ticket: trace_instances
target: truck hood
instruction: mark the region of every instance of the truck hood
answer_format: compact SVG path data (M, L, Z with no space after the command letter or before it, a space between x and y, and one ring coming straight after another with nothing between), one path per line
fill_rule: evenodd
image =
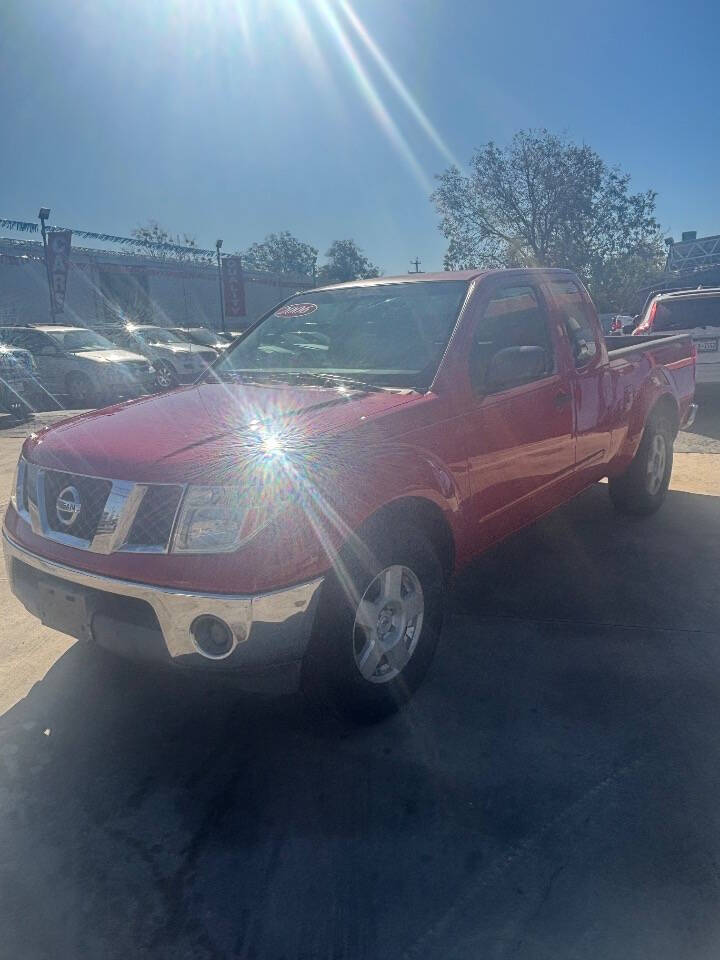
M364 427L401 406L421 398L415 391L387 391L370 393L319 386L298 387L209 383L198 385L85 414L43 430L29 439L25 451L30 460L44 466L76 473L143 482L213 482L232 459L250 449L258 450L261 439L270 435L299 449L311 446L313 440L335 436Z
M78 359L99 363L136 362L148 363L148 361L140 355L120 348L115 349L103 349L84 351L76 351L72 352L73 356Z

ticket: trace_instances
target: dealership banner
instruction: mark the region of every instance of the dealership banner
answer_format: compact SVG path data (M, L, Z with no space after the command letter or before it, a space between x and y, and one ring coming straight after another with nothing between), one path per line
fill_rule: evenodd
M50 231L47 235L47 246L48 270L55 314L63 314L67 282L72 233L68 230Z
M224 298L224 310L226 318L246 317L246 311L244 282L241 257L234 256L222 257L222 283Z

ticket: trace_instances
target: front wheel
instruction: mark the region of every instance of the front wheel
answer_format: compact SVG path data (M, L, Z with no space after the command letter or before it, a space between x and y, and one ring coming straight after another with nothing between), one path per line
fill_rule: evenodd
M168 390L178 386L178 380L177 375L173 367L168 363L164 361L159 361L155 363L156 373L156 382L158 387L162 390Z
M622 513L640 516L650 515L658 510L666 497L673 465L673 446L675 433L669 420L663 415L651 417L646 426L638 451L626 471L621 475L609 480L609 493L614 506Z
M443 618L445 583L442 567L432 546L422 533L402 520L342 551L335 570L323 587L314 634L303 665L303 685L305 692L331 710L361 722L378 720L394 712L410 698L423 679L432 659L438 641Z

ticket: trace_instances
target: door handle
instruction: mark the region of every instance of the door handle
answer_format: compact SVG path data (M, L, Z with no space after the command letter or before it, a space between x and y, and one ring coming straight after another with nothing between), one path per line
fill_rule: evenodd
M562 408L566 406L570 403L571 399L570 393L566 392L560 392L554 396L554 403L557 408Z

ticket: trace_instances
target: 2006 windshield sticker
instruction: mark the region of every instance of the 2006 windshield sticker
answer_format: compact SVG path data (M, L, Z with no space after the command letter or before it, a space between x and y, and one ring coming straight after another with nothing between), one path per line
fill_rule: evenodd
M311 303L291 303L281 307L275 312L275 316L280 317L303 317L313 313L318 309L317 304Z

